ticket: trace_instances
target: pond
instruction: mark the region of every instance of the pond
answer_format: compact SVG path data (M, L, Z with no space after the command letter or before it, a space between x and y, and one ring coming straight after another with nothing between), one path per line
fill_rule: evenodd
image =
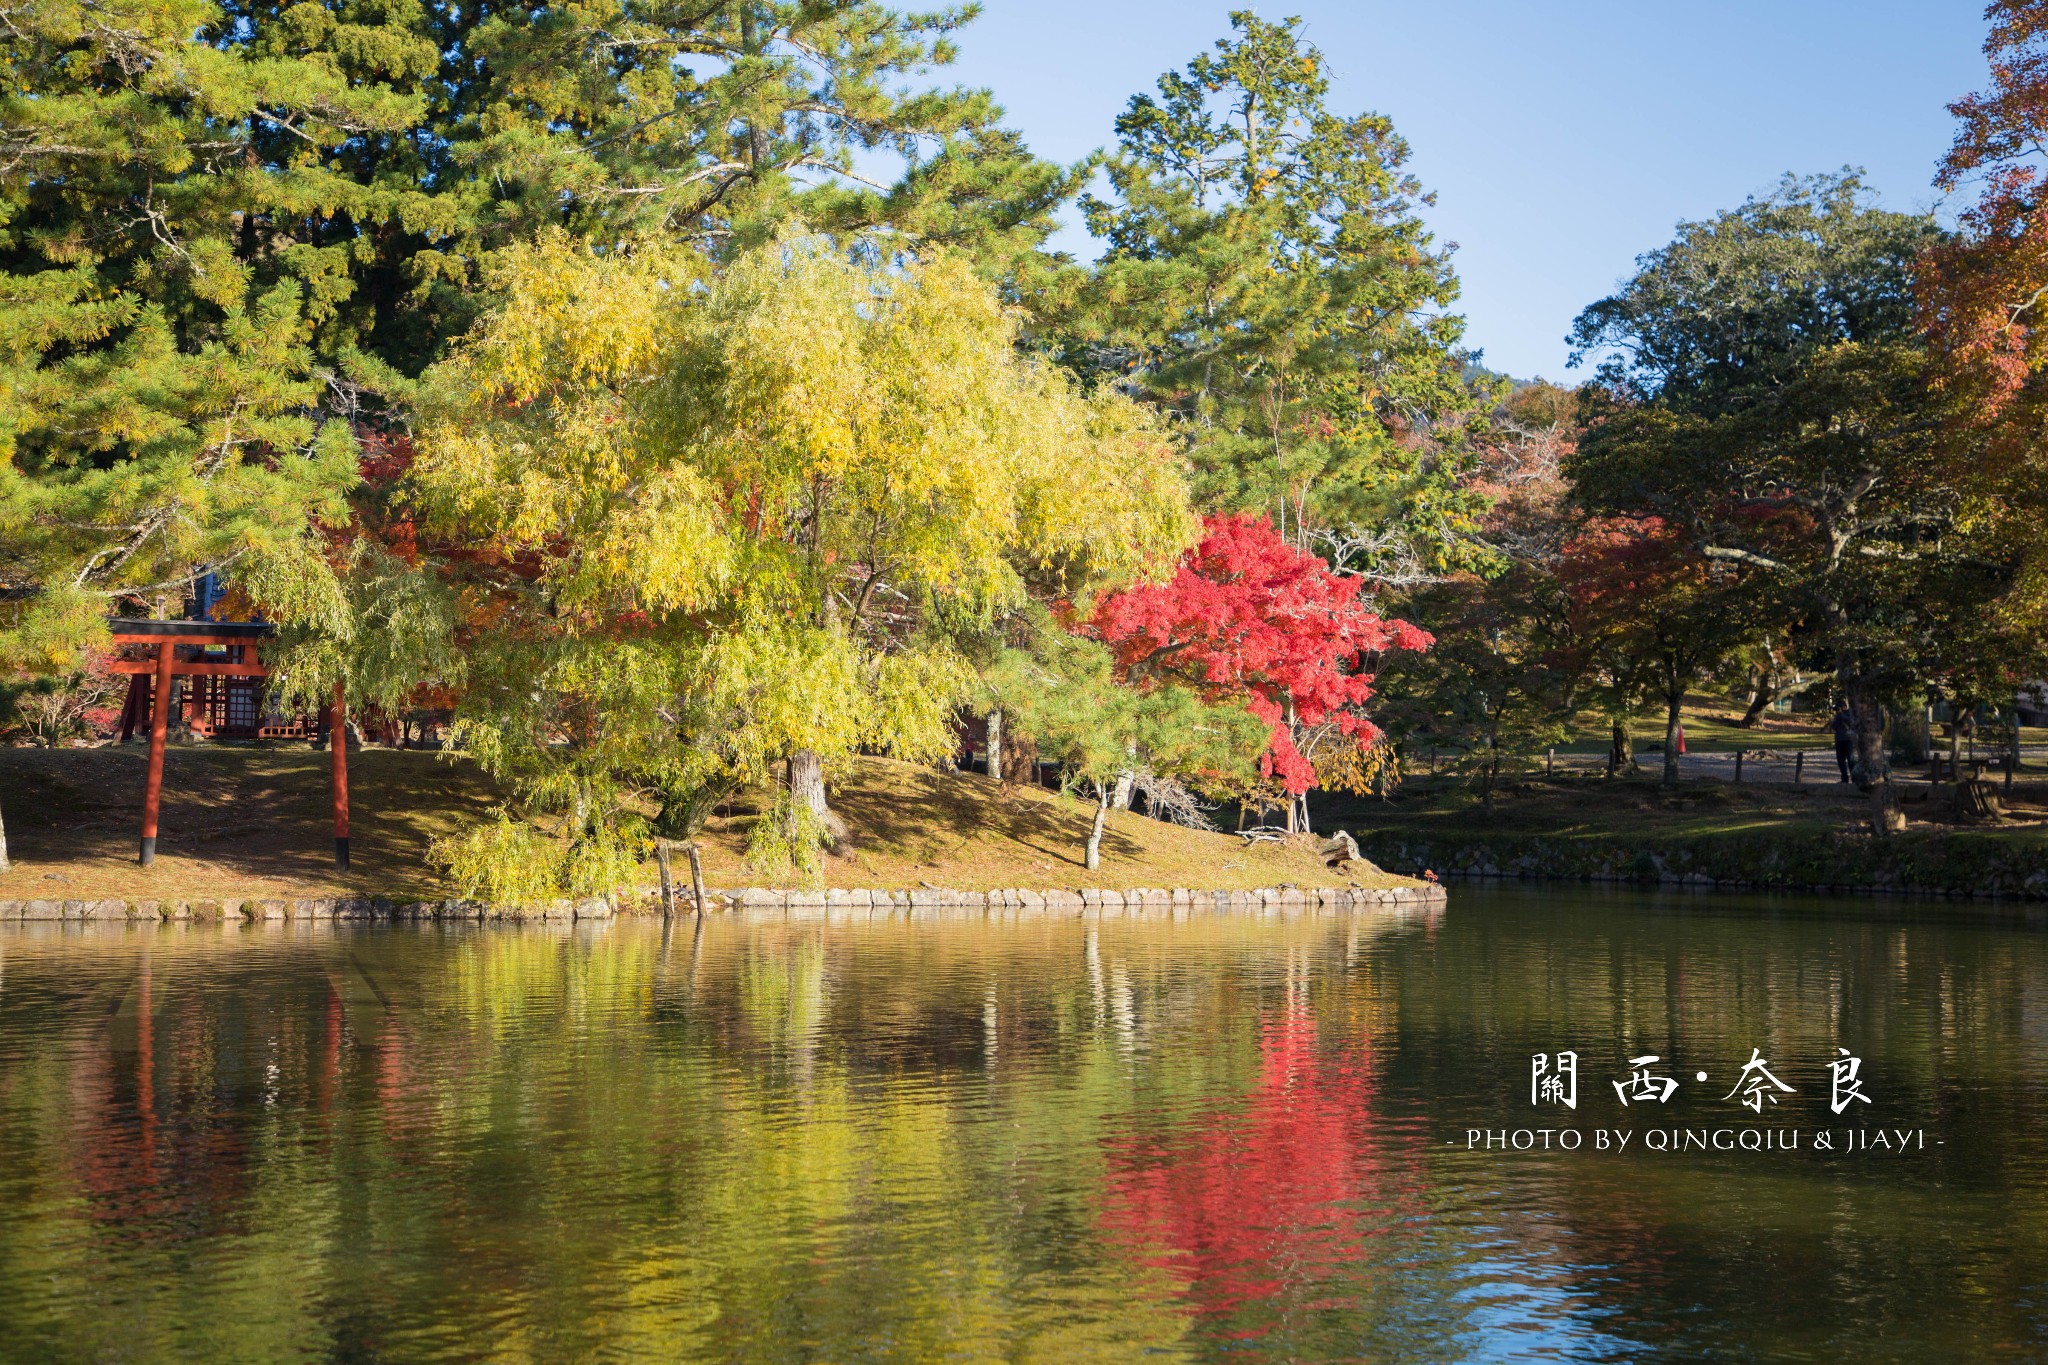
M1167 920L835 924L714 920L508 927L10 925L0 933L0 1357L25 1360L1020 1360L1965 1359L2048 1355L2048 939L2035 924L1871 904L1456 888L1448 910ZM1541 1092L1560 1052L1576 1054L1574 1109Z

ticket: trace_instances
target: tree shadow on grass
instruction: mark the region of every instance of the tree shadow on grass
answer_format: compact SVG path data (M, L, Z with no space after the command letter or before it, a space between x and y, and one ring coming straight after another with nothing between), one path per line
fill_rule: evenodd
M1001 786L979 775L941 772L902 765L873 765L854 771L834 794L834 805L853 830L852 846L916 857L921 862L934 863L980 842L988 856L1001 858L1007 844L1024 853L1080 867L1093 812L1068 806L1048 791ZM1103 849L1106 856L1137 860L1144 855L1145 846L1111 828L1104 831Z
M158 837L159 856L203 861L224 876L311 881L354 889L383 891L435 881L424 855L433 838L485 816L498 798L488 779L471 765L446 763L427 753L365 750L350 753L351 871L341 876L335 872L329 754L303 747L181 746L167 750ZM148 761L145 745L86 749L0 749L0 806L13 852L25 862L102 868L134 868Z

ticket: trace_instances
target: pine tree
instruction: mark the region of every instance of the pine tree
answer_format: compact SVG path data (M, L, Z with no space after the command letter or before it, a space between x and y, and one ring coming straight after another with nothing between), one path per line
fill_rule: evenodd
M896 89L900 76L951 57L949 34L968 12L903 17L866 0L680 8L627 3L522 11L467 4L215 5L196 0L117 0L110 6L33 5L13 14L1 39L13 79L0 107L0 409L1 582L39 594L34 621L87 621L111 598L177 594L195 573L230 567L252 589L316 573L308 532L348 516L340 496L355 483L350 433L391 420L409 385L491 301L489 261L546 229L589 241L690 240L713 256L763 236L800 207L826 227L890 225L960 245L991 275L1015 274L1042 240L1073 175L1029 157L984 91ZM862 185L857 153L892 153L909 169L892 184Z
M1108 245L1084 310L1094 362L1173 414L1190 437L1205 501L1220 509L1265 510L1283 535L1305 547L1310 529L1353 521L1428 527L1443 552L1442 526L1468 526L1481 504L1458 488L1466 430L1491 404L1491 388L1467 384L1450 251L1436 245L1417 211L1430 200L1406 166L1409 147L1382 115L1336 115L1326 107L1329 79L1323 54L1300 37L1298 19L1272 23L1242 10L1230 16L1234 34L1132 100L1115 124L1120 148L1107 165L1113 196L1084 200L1089 226Z
M1005 649L989 671L989 685L1005 697L1018 734L1027 738L1041 755L1058 763L1067 784L1087 794L1095 808L1082 859L1086 870L1098 870L1107 818L1119 787L1129 778L1133 754L1143 755L1143 777L1158 799L1170 792L1184 821L1208 828L1192 801L1196 793L1242 791L1244 778L1265 740L1265 726L1238 699L1209 700L1198 689L1168 680L1132 687L1120 676L1110 650L1100 642L1055 631L1035 640L1031 649Z
M702 8L632 2L516 10L480 3L114 0L17 6L0 32L9 78L0 109L0 589L24 606L0 628L0 668L55 669L93 639L109 609L174 608L198 574L226 570L251 602L302 633L292 650L297 686L349 675L376 694L400 676L375 656L392 611L418 622L421 582L393 576L350 525L361 435L398 424L413 381L493 302L491 260L547 229L598 242L687 239L712 256L761 239L799 207L828 226L890 225L956 244L994 278L1024 276L1076 174L1029 157L984 91L902 88L905 76L951 59L950 34L972 11L903 16L869 0L744 0Z
M4 40L14 84L0 105L6 172L0 188L0 542L7 546L0 576L32 595L11 651L30 662L75 648L114 598L179 600L195 570L232 565L248 576L282 578L310 568L308 531L345 513L340 495L353 482L354 450L342 414L356 386L347 347L315 344L346 292L346 268L313 243L287 250L261 240L260 219L358 210L363 197L317 155L321 144L400 133L418 119L422 105L388 83L358 82L318 54L236 42L211 5L130 0L107 7L33 6L14 15ZM382 51L393 69L432 61L430 47L399 41L381 24L328 36L324 50Z

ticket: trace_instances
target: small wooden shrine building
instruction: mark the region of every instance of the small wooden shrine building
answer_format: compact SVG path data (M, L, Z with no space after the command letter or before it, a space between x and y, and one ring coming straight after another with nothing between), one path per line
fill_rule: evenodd
M145 867L154 861L174 679L185 678L181 705L183 724L196 735L223 738L309 738L305 723L265 724L261 681L269 674L259 655L260 643L276 634L273 625L257 622L222 622L200 619L162 621L115 618L108 623L117 654L111 669L132 678L121 721L120 739L125 743L139 726L147 726L149 749L139 860ZM344 870L350 865L345 710L339 687L325 717L330 738L336 866Z

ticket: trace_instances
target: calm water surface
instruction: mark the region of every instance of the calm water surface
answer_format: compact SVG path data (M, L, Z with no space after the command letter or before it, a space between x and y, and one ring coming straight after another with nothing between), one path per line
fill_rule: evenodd
M1316 1360L2048 1358L2048 938L2037 927L1840 904L1457 890L1447 913L1277 919L856 925L633 922L549 929L8 926L0 935L0 1356L15 1360ZM1797 1151L1650 1151L1651 1132L1749 1130L1801 1134ZM1532 1053L1580 1054L1578 1109L1530 1104ZM1610 1082L1646 1053L1680 1085L1668 1103L1621 1104ZM1754 1049L1788 1091L1756 1116L1727 1095ZM1471 1131L1577 1130L1580 1151L1490 1151ZM1827 1063L1850 1048L1872 1102L1833 1116ZM1915 1134L1898 1150L1843 1151L1850 1127ZM1595 1131L1632 1130L1627 1151L1595 1151Z

